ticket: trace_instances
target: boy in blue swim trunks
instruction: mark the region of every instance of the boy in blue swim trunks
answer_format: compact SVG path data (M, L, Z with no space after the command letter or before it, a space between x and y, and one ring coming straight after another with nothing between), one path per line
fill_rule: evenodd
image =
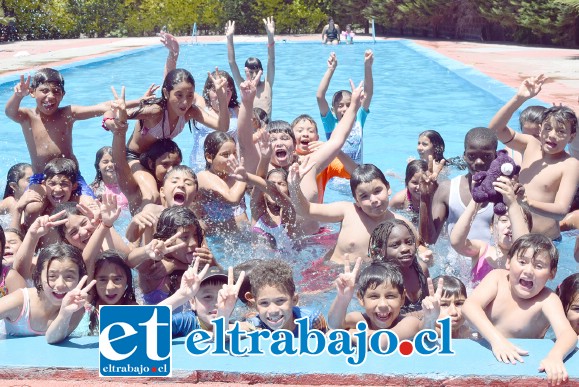
M327 139L329 139L336 125L343 117L351 102L351 92L346 90L341 90L335 93L332 99L332 110L326 100L326 93L335 70L337 66L337 59L335 53L332 52L328 60L328 68L321 81L316 94L318 105ZM362 108L357 113L356 120L351 132L342 148L345 154L347 155L358 164L363 164L363 148L362 141L364 124L369 113L369 108L373 94L373 78L372 74L373 54L372 50L366 50L364 56L364 92L365 98L362 104Z

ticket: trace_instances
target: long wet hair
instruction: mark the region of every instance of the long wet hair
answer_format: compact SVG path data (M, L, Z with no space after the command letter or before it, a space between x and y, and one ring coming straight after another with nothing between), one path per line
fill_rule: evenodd
M101 184L103 181L102 172L100 171L99 164L104 155L107 154L112 156L112 147L108 146L103 146L105 147L100 148L96 153L94 165L96 172L95 179L90 185L91 189L92 189L96 196L101 196L103 193L97 194L97 191L100 191Z
M27 168L32 168L31 164L25 163L17 163L11 167L8 171L6 181L6 186L4 192L4 200L8 197L14 197L15 192L10 183L16 183L25 176L25 172Z
M223 145L227 142L231 142L236 143L234 138L226 132L214 131L205 137L204 146L204 152L206 163L206 168L208 171L211 167L211 164L208 160L208 154L212 159L213 160Z
M38 255L37 262L34 272L32 274L32 280L39 296L43 290L42 279L42 272L45 267L48 269L52 260L57 260L62 262L69 260L77 265L79 274L79 280L87 274L86 267L83 259L81 250L71 245L62 243L55 243L57 244L52 244L42 249ZM46 278L47 284L48 282L48 278Z
M579 295L579 273L574 273L563 280L557 288L556 293L559 297L563 306L565 314L567 314L571 305L576 297Z
M405 186L408 186L409 181L413 178L416 173L421 172L426 172L428 169L428 165L426 161L419 159L415 160L413 160L408 163L406 168L405 175Z
M439 163L443 158L444 160L445 143L440 133L434 130L426 130L419 134L419 138L423 136L429 139L433 147L433 159Z

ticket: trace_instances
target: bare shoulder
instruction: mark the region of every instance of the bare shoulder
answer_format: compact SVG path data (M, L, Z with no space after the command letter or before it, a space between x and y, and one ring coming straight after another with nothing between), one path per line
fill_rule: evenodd
M403 209L406 199L407 192L406 189L404 189L394 194L391 199L389 204L390 208L395 209Z
M434 202L441 202L447 204L448 204L450 192L451 180L447 180L440 182L438 187L434 195Z

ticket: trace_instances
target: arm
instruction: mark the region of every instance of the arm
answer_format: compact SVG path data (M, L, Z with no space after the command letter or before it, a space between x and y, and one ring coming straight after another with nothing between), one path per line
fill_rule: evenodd
M268 59L266 79L266 83L268 83L270 87L273 87L275 72L275 39L274 41L275 25L273 16L270 17L263 20L266 29L268 40Z
M215 76L208 72L208 78L210 78L214 86L216 95L217 95L219 106L226 107L219 109L218 117L216 118L203 109L201 109L195 105L190 108L186 117L187 118L192 118L207 126L222 132L226 132L229 130L230 122L230 115L229 110L227 107L229 102L227 99L227 91L226 93L227 82L226 78L220 75L216 67Z
M5 109L5 113L7 117L16 122L21 123L25 122L29 118L25 110L20 108L20 104L23 98L30 93L30 75L25 82L23 74L20 77L20 81L14 88L14 94L10 98L7 103Z
M242 103L239 110L237 126L238 130L238 138L240 150L240 156L244 157L246 170L252 173L256 171L259 160L259 155L253 142L253 127L252 123L253 113L253 104L257 89L257 84L261 76L260 70L253 80L247 70L246 73L246 80L239 85Z
M362 107L368 112L373 95L373 87L374 89L373 80L372 67L374 58L372 50L366 50L364 56L364 70L365 74L364 81L364 90L365 98L363 102Z
M335 298L328 312L328 325L330 329L342 329L346 327L346 321L347 309L355 291L356 283L356 278L359 272L362 259L361 256L357 258L353 271L350 273L350 263L347 256L345 257L344 272L336 279L335 284L337 290Z
M159 303L158 305L168 305L173 310L179 307L195 297L200 287L202 280L209 268L207 263L200 272L198 272L199 262L197 259L190 268L182 275L180 287L176 290L174 294Z
M338 63L336 56L334 52L332 52L329 57L327 63L328 67L321 81L316 93L316 97L320 113L323 118L330 112L330 108L326 100L326 95L330 82ZM321 34L324 36L324 33Z
M419 213L419 232L425 243L430 244L435 244L448 216L448 199L450 186L449 182L445 182L437 188L436 187L423 190L423 181L421 178L421 193ZM427 181L426 183L430 185Z
M326 36L326 32L328 28L328 25L325 25L323 28L321 35L322 41L322 43L325 43L327 40Z
M165 32L160 32L160 39L164 46L169 50L168 55L166 61L164 72L164 79L168 73L176 68L180 49L178 41L176 40L174 36Z
M237 64L235 58L235 54L233 38L234 33L235 29L235 21L229 20L226 25L226 33L227 44L228 60L232 75L237 85L240 87L243 80Z
M342 151L338 151L337 157L343 165L346 171L351 175L355 169L359 166L356 162L352 160L352 158L347 155Z
M481 256L481 251L487 244L478 240L471 240L467 238L470 231L472 223L477 213L480 208L480 204L471 199L463 214L460 216L451 232L450 241L453 249L460 254L477 260Z
M150 203L144 206L144 208L138 213L134 215L129 224L126 231L126 238L131 242L135 242L139 240L147 230L153 231L158 221L159 215L152 207L158 205Z
M511 222L512 236L512 240L515 241L520 237L529 233L530 231L522 209L517 200L517 198L513 188L513 181L507 177L501 176L493 184L496 191L502 194L504 201L508 208L508 216Z

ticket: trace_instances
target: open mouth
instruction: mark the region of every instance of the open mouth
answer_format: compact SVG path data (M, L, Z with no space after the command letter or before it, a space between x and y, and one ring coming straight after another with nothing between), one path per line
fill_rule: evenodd
M65 195L51 195L53 202L58 203L64 202Z
M180 192L174 193L173 200L175 204L180 205L184 204L186 198L184 193Z
M377 320L381 321L382 322L387 322L389 319L391 315L391 313L387 312L377 312L376 315Z
M528 280L520 279L519 283L524 289L529 290L533 288L533 281Z
M283 315L281 314L279 315L271 316L267 316L267 320L268 324L270 327L274 327L281 326L283 322Z
M67 292L63 293L52 292L52 295L57 299L62 300L66 294L66 293Z
M275 152L275 156L279 159L285 159L287 156L287 151L283 149L277 149Z

